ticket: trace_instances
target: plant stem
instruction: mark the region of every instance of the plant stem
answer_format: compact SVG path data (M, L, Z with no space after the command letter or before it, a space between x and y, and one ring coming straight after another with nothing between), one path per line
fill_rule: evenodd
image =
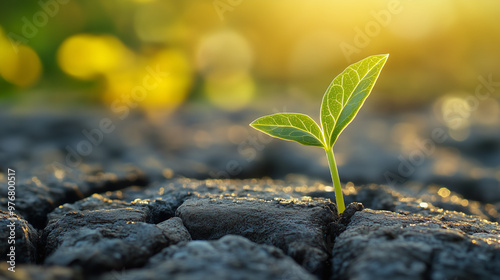
M333 181L336 200L336 202L339 214L340 214L345 211L345 207L341 186L340 181L336 164L334 156L333 149L331 148L329 149L325 149L330 169L332 180Z

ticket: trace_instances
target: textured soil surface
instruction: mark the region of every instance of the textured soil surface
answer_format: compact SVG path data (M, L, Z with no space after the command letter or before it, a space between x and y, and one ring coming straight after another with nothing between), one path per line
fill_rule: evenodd
M465 141L477 148L460 148L463 142L434 143L433 150L411 173L399 169L398 151L388 152L394 143L377 142L377 135L362 138L350 133L351 144L371 152L357 158L357 150L340 145L339 156L348 158L339 167L342 180L347 208L339 217L322 152L314 151L309 155L295 145L282 145L246 131L239 124L252 117L244 114L225 116L228 122L207 128L198 122L210 123L210 114L197 116L172 117L164 123L154 125L140 116L133 116L122 122L115 122L115 132L103 135L88 155L68 152L67 146L76 151L79 142L86 139L81 130L92 131L100 117L76 116L71 118L30 116L10 116L14 121L0 123L0 182L6 187L8 168L16 169L15 209L13 215L9 212L7 190L2 186L0 200L0 260L0 279L304 279L498 279L500 272L500 187L494 172L500 157L500 133L484 133ZM9 271L8 255L11 249L7 243L11 231L5 229L15 223L15 272ZM443 157L451 162L454 173L445 177L439 168ZM375 121L366 123L365 135L379 129ZM386 172L399 176L397 181L384 181ZM475 173L468 173L466 167L476 169ZM485 175L477 179L476 172Z

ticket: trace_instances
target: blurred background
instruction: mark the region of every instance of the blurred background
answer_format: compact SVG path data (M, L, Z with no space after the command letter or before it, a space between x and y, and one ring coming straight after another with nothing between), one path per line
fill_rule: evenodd
M240 110L244 108L265 106L261 100L276 99L276 107L295 102L302 105L312 103L316 107L329 81L349 64L373 54L390 53L391 57L370 101L377 109L394 111L424 105L446 95L457 95L474 92L479 75L491 75L500 81L500 27L497 23L500 4L495 1L359 1L256 1L235 0L197 1L157 1L151 0L105 1L43 0L24 3L22 7L11 1L0 1L0 88L1 100L16 106L64 106L110 104L141 82L147 67L159 67L170 76L139 105L146 109L172 110L187 102L201 102L218 110Z
M498 100L500 93L500 2L455 0L431 1L298 1L228 0L200 1L111 0L107 1L45 0L20 3L0 0L0 105L5 122L16 117L16 124L4 124L1 155L16 159L21 166L49 163L70 153L68 145L78 152L78 144L87 138L80 130L97 128L101 114L109 116L118 128L112 136L105 136L110 145L95 145L93 155L81 155L85 162L101 162L114 158L121 162L139 162L144 169L156 167L164 175L170 171L186 176L203 178L268 176L281 179L289 173L302 173L315 179L330 180L322 150L266 138L248 128L248 123L263 114L290 111L306 113L318 121L320 102L326 88L334 77L350 64L374 54L391 53L388 62L359 116L340 138L336 151L342 180L358 183L439 184L477 200L500 201L500 107ZM436 148L428 153L418 145L428 139ZM442 129L446 139L442 142L433 138L433 129ZM413 172L403 172L401 168L410 159ZM8 138L7 130L18 132L17 138ZM387 172L397 175L398 180L387 180ZM487 189L479 198L476 188ZM76 117L77 112L88 112L84 117ZM154 142L148 151L142 146ZM39 132L30 131L38 123ZM145 129L144 122L152 127Z

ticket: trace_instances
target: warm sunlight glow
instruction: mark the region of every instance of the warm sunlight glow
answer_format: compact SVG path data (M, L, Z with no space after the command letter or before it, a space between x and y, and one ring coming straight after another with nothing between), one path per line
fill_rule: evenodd
M116 37L109 35L78 34L68 38L62 44L58 52L58 62L63 71L75 77L82 79L91 79L100 74L108 73L116 70L123 66L129 59L127 51L124 45Z
M42 65L37 53L30 47L23 44L17 45L12 43L0 27L0 76L7 81L20 87L28 87L36 83L39 79L42 73Z

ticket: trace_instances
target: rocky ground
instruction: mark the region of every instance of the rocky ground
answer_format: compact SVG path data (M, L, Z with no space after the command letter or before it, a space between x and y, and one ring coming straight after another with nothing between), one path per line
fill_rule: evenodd
M0 200L1 279L498 279L500 272L500 190L498 168L500 164L500 132L480 126L472 126L473 135L463 141L433 137L436 127L448 132L430 119L428 126L411 126L426 117L425 113L395 118L381 116L362 119L354 130L348 130L338 144L339 173L344 184L345 201L349 206L342 216L338 215L322 150L269 139L252 131L246 126L255 116L248 112L221 116L202 112L191 114L181 112L163 121L150 122L140 115L132 115L122 121L100 114L67 116L47 115L9 115L8 121L0 122L0 181L2 185ZM7 188L9 167L16 170L15 208L11 216ZM15 273L9 271L10 236L13 221L15 241ZM107 133L99 124L108 117L115 129Z

